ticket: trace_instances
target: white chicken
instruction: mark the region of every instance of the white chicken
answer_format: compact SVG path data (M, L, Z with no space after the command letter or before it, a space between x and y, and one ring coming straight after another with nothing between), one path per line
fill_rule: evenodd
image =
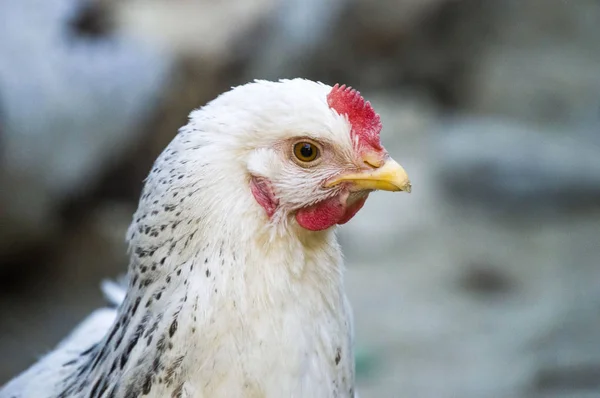
M274 82L258 81L234 88L191 114L189 122L159 157L149 175L128 234L131 255L126 296L116 310L104 309L94 313L51 353L0 390L1 398L109 397L113 398L152 397L355 397L351 310L344 291L342 257L333 226L349 221L363 205L372 190L411 191L406 173L387 153L379 142L380 118L358 92L344 86L331 86L302 79Z

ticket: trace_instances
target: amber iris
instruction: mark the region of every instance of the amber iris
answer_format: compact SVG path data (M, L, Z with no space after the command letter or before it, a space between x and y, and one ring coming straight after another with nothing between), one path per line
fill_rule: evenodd
M294 154L299 161L306 162L310 162L314 160L318 157L319 153L317 146L309 142L299 142L294 145Z

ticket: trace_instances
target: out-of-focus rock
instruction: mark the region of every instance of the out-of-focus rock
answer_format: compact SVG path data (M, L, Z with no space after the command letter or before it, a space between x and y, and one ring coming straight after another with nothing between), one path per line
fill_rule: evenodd
M464 106L477 112L499 114L526 121L575 125L592 118L598 120L600 104L600 29L600 3L592 1L565 2L561 0L535 1L506 0L495 2L485 2L488 9L489 23L486 35L472 36L480 50L474 60L474 64L464 100Z
M332 0L328 1L314 0L279 0L272 17L265 21L263 28L262 46L256 49L244 74L246 80L251 80L257 78L275 80L282 78L305 77L311 62L318 62L318 59L313 59L315 52L329 36L332 29L339 21L341 13L348 5L349 0Z
M361 394L369 396L392 396L389 391L402 391L402 396L486 398L507 397L551 397L556 398L591 397L598 392L597 371L600 367L600 348L597 343L600 326L597 315L600 292L598 288L600 243L597 233L600 217L598 212L577 217L569 216L534 221L508 218L483 217L462 204L455 204L438 197L422 212L434 214L418 240L407 239L411 230L399 235L395 248L370 260L349 259L347 284L355 312L357 342L376 354L376 372L359 386ZM480 268L499 273L511 288L477 294L459 281L466 271L471 271L474 263ZM358 241L360 249L372 253L372 247ZM391 205L377 210L390 214ZM395 223L397 229L406 228L400 223Z
M502 115L528 122L569 125L577 125L599 117L600 102L600 47L597 51L597 58L587 54L589 50L573 48L539 48L531 49L506 46L510 48L490 48L486 54L480 58L479 63L472 76L474 80L469 83L470 90L465 99L465 108L483 114ZM600 27L596 34L600 36Z
M405 79L403 67L405 54L403 48L424 21L445 4L456 0L404 0L396 1L340 0L324 2L315 1L287 0L281 1L275 16L266 27L268 34L265 38L265 45L253 61L247 75L268 78L302 76L331 83L340 82L364 88L390 89ZM421 68L429 66L420 64Z
M0 173L2 220L0 231L0 255L16 251L33 242L47 238L60 229L59 205L69 198L83 194L95 186L102 174L111 164L120 160L143 134L140 125L154 109L168 76L169 60L153 49L122 37L106 37L94 38L79 35L70 23L78 11L79 2L70 0L33 1L25 0L17 2L3 2L0 8L0 113L2 128L2 143L0 159Z
M560 315L562 322L557 322L546 333L542 335L536 346L539 352L537 361L539 365L534 381L532 390L536 392L538 397L557 397L561 391L565 395L570 392L575 393L579 392L584 397L583 392L600 391L600 352L596 337L600 330L600 320L592 314L600 312L600 293L592 297L586 289L577 289L572 292L568 292L568 298L577 304L565 309ZM574 397L579 395L568 395Z
M356 22L363 28L373 32L378 32L379 36L384 36L390 39L396 39L423 22L430 15L446 3L453 2L457 0L382 0L374 2L367 0L353 0L351 6L353 15L359 19Z
M527 215L578 209L589 206L597 207L600 202L600 142L572 129L566 133L563 129L542 129L501 119L489 118L464 118L452 120L442 120L432 142L434 150L438 181L448 195L458 201L481 206L491 211L508 211Z
M556 123L570 125L597 120L600 103L600 46L600 4L592 1L568 2L561 0L538 0L528 1L440 0L368 1L336 2L337 7L328 9L328 18L307 18L300 24L306 37L311 37L312 32L321 32L321 38L293 55L291 62L281 63L288 55L281 50L265 52L267 58L260 63L276 69L267 76L299 74L331 82L341 81L354 86L382 89L406 86L426 91L442 105L477 113L501 115L536 123ZM276 33L286 32L284 28L278 28ZM298 15L313 15L307 12Z
M127 271L127 246L124 238L135 208L132 204L117 202L106 202L101 205L86 211L75 228L62 235L53 251L39 253L32 259L34 272L25 267L4 270L0 287L0 350L4 358L12 359L0 361L0 384L13 377L51 349L71 331L73 327L89 315L90 310L109 305L99 289L103 279L112 278Z
M113 10L117 30L123 34L134 37L182 58L197 58L199 63L206 65L222 66L231 59L239 57L236 51L244 51L243 44L250 45L250 41L246 42L243 38L254 37L250 34L270 16L277 4L278 0L225 0L216 2L208 0L177 0L173 1L157 0L138 0L116 1L108 0Z

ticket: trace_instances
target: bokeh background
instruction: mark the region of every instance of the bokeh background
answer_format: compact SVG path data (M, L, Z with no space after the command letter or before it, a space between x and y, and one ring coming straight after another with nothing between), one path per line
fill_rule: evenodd
M155 0L0 0L0 385L38 359L94 309L105 304L98 283L126 272L125 233L151 162L185 122L188 113L230 87L258 78L306 77L332 84L339 82L357 87L374 105L384 122L383 143L409 172L414 188L412 195L373 194L359 216L340 230L348 264L347 285L356 314L358 387L362 397L471 398L600 398L600 2L596 0Z

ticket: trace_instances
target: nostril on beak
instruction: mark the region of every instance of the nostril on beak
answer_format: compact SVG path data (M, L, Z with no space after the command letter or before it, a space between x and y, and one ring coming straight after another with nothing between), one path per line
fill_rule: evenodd
M369 156L365 156L363 159L364 164L374 169L377 169L381 167L385 162L381 159L373 158Z
M366 160L364 160L364 164L370 167L375 169L379 167L375 165Z
M376 169L380 167L384 164L384 160L382 159L378 156L374 156L371 154L366 154L364 155L363 156L363 160L364 164L374 169Z

